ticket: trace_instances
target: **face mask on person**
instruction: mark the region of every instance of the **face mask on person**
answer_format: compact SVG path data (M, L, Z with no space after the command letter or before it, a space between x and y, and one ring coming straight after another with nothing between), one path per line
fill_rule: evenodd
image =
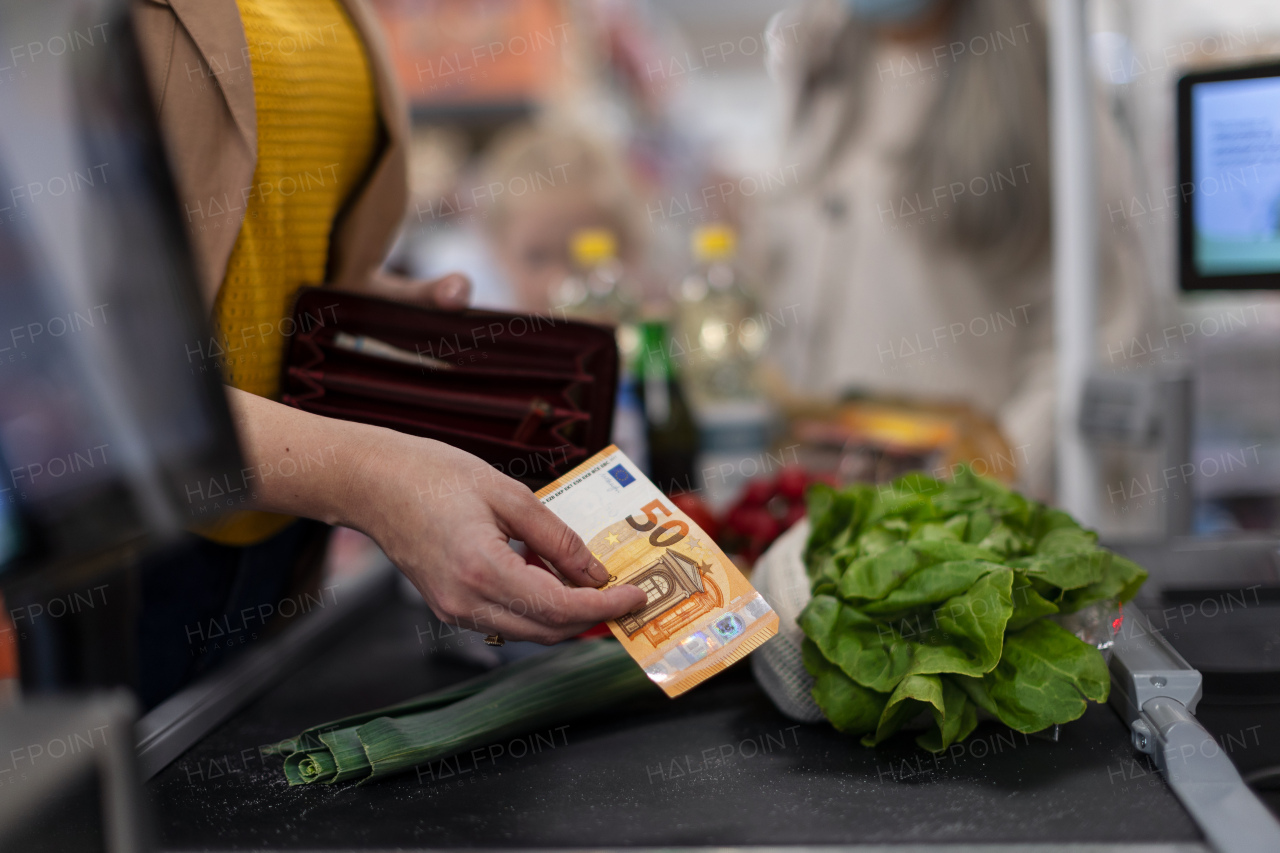
M923 16L937 7L940 0L844 0L853 17L871 24L900 24L909 23Z

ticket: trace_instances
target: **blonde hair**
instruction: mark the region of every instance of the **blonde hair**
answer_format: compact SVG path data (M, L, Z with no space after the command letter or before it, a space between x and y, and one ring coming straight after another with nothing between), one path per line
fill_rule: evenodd
M509 129L498 136L486 152L480 170L483 181L509 188L496 197L488 226L496 235L502 232L514 207L540 192L570 189L585 191L607 213L618 232L617 237L623 254L639 251L642 240L636 192L622 159L609 144L578 128L543 124L526 124ZM514 186L527 187L525 192L510 191Z

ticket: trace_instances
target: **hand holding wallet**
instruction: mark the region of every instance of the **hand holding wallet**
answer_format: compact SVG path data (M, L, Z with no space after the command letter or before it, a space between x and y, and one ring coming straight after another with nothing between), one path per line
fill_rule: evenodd
M618 375L618 353L612 329L559 317L476 310L441 311L325 288L307 288L300 292L293 314L294 328L285 356L281 387L283 403L315 414L385 427L440 441L465 450L535 489L552 481L609 444Z

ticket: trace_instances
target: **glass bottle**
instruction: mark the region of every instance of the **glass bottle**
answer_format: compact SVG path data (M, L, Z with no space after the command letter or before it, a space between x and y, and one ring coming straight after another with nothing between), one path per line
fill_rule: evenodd
M610 230L599 228L577 230L570 238L569 250L575 269L566 279L557 295L560 308L567 317L614 326L619 353L619 376L611 441L644 471L648 469L647 429L634 368L639 341L636 325L636 305L628 289L623 267L617 255L617 240Z
M693 268L676 289L677 309L676 346L685 352L686 376L691 398L696 406L716 401L753 399L756 395L753 380L756 362L767 341L767 327L756 314L755 301L743 284L743 276L735 265L737 239L734 231L729 225L713 224L697 227L692 236Z
M695 490L694 474L698 451L698 429L680 383L671 354L671 339L667 321L652 315L639 323L639 349L636 362L637 387L644 414L648 447L650 477L665 494Z
M736 232L726 224L714 224L697 227L692 236L693 267L676 289L678 326L675 340L680 364L687 365L684 376L699 432L697 467L702 477L703 500L716 512L727 509L752 472L762 466L775 428L775 414L755 384L756 364L768 337L768 326L735 263L737 243Z

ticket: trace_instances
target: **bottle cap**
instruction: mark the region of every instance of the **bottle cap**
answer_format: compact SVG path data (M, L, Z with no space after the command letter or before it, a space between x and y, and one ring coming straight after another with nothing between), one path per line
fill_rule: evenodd
M617 251L616 237L609 230L601 228L591 228L575 231L570 240L570 249L574 262L582 268L595 266L615 258Z
M699 226L693 233L692 248L695 258L702 262L711 262L729 259L736 253L736 233L732 227L722 223Z

